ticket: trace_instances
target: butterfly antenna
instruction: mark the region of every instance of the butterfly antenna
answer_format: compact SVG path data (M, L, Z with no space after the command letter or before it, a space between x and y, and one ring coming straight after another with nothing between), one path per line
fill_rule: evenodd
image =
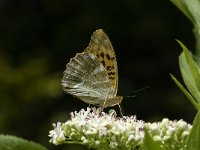
M124 96L130 98L136 97L136 95L131 95L133 96Z
M145 87L138 90L134 91L134 93L137 93L141 91L145 90L149 88L148 86ZM133 95L129 96L124 96L129 98L132 97L136 97L136 95Z
M145 87L135 91L133 92L135 93L145 90L149 88L148 86Z

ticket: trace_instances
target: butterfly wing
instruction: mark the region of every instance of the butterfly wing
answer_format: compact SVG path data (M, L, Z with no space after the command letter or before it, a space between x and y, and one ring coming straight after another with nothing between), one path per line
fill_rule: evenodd
M75 57L71 59L69 63L66 65L66 69L63 74L62 83L61 83L63 87L64 91L77 97L83 101L90 104L99 104L107 98L112 98L114 91L113 87L110 82L109 78L105 69L101 63L94 54L90 53L78 53Z
M109 79L109 80L112 85L114 89L113 97L116 96L117 92L118 84L118 71L116 58L114 50L110 41L108 37L103 31L104 30L101 29L97 30L92 34L90 42L88 46L85 51L85 52L90 53L92 53L96 55L98 59L104 67L107 75Z

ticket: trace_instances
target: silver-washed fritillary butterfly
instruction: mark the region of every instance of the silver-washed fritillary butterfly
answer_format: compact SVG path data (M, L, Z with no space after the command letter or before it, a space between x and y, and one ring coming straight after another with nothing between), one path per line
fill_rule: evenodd
M77 53L75 57L70 59L70 62L66 66L66 70L64 71L62 80L61 80L64 91L74 96L87 103L100 106L104 108L109 107L120 104L123 98L122 96L116 96L118 87L118 71L116 58L114 50L108 36L104 33L102 29L98 29L92 34L90 42L88 46L83 53Z

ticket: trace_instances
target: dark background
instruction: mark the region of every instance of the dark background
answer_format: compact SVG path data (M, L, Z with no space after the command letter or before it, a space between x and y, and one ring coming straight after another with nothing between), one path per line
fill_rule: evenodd
M125 115L137 115L137 118L146 121L159 121L165 117L173 120L182 118L186 121L191 123L195 114L194 108L176 86L170 78L169 73L174 74L178 79L182 81L178 65L178 57L182 50L175 39L181 40L190 50L194 49L194 40L192 32L192 25L187 19L170 1L150 0L100 0L83 1L81 0L60 0L56 1L46 0L32 0L27 1L23 0L1 0L0 3L0 133L5 134L11 134L41 143L50 149L78 149L83 148L75 145L53 146L48 143L49 139L48 134L49 130L53 129L51 124L59 121L63 122L67 120L71 111L79 110L88 106L88 105L63 92L60 83L65 66L76 53L81 52L85 49L89 42L92 32L100 28L104 29L110 38L116 52L119 71L119 85L118 94L123 96L130 95L136 95L136 98L124 98L122 105ZM134 92L147 86L149 88L136 93Z

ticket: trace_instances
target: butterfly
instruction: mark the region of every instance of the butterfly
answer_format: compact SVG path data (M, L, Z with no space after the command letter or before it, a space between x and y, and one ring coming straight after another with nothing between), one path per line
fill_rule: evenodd
M63 77L61 81L61 84L65 92L70 94L85 102L89 104L100 106L104 108L114 106L120 104L124 96L117 96L118 84L118 69L117 65L116 56L112 45L107 35L102 29L97 29L99 30L94 31L91 37L89 44L85 50L81 53L77 53L75 57L70 59L70 62L66 65L66 69L63 73Z

